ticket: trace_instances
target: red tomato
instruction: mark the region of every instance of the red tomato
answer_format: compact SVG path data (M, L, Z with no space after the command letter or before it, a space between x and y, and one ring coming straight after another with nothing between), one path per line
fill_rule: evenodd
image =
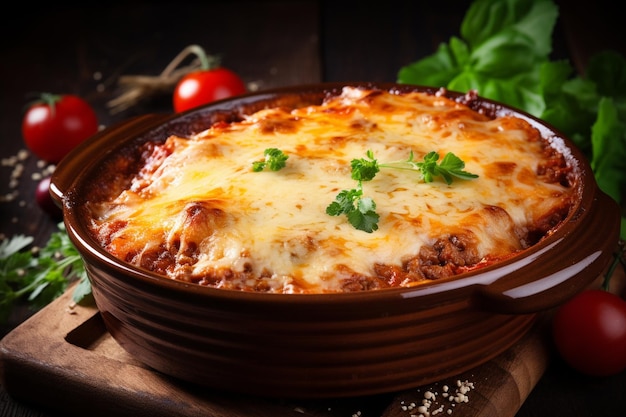
M595 376L605 376L617 374L626 369L626 302L618 296L607 291L601 290L587 290L578 295L560 307L553 318L553 338L557 349L565 361L575 369L585 374Z
M176 112L181 112L193 108L218 100L245 93L246 89L245 84L237 74L223 67L197 71L187 74L180 79L175 88L173 95L173 107Z
M29 107L24 116L22 123L22 133L26 146L41 159L51 163L57 163L72 149L98 131L98 123L96 114L90 104L78 96L72 95L56 95L44 93L39 101Z

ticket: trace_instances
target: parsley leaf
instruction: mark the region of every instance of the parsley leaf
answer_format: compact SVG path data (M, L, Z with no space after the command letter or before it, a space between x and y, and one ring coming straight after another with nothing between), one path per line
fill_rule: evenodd
M359 182L358 188L340 191L336 198L326 209L326 213L332 216L338 216L344 213L347 217L349 222L357 229L370 233L378 229L378 225L379 215L375 212L376 206L375 202L370 197L363 197L361 182Z
M352 179L359 181L371 181L379 171L380 169L378 162L374 157L373 151L369 150L367 152L367 157L370 159L359 158L361 159L353 159L351 162L351 175Z
M33 242L34 239L32 237L23 235L15 235L12 239L8 240L6 239L0 242L0 259L8 258L15 253L16 253L26 247Z
M432 151L425 155L423 162L414 160L414 155L411 150L408 160L379 164L383 168L389 168L419 171L423 180L428 183L434 181L434 177L442 176L444 180L449 186L453 181L453 177L469 180L470 179L478 178L478 175L464 171L465 163L457 156L449 151L438 165L439 155L436 151Z
M424 182L432 182L434 177L441 176L449 186L452 182L454 177L465 179L473 179L479 176L465 171L464 172L465 163L453 153L448 152L438 165L439 153L432 151L425 155L423 162L414 160L414 155L411 151L408 159L389 163L379 163L370 149L366 154L367 158L352 159L351 164L351 178L359 182L356 189L341 190L333 202L326 209L326 213L333 216L346 215L350 223L357 229L370 233L378 229L379 216L376 212L376 203L369 197L363 197L363 182L373 180L381 168L419 171Z
M436 162L440 156L436 153L432 152L425 156L426 161L430 155L432 160L433 175L441 175L447 184L451 184L453 180L452 176L462 179L471 179L478 178L478 175L464 171L465 163L458 157L454 154L450 152L446 154L440 164L436 166Z
M45 247L25 250L32 242L34 238L21 235L14 236L0 242L0 324L7 321L16 302L23 299L34 309L38 309L46 305L58 297L66 290L69 283L78 279L79 283L73 294L73 300L78 303L87 300L91 293L91 287L87 277L83 262L78 252L71 242L61 222L58 231L52 233Z
M262 160L253 162L252 170L255 172L259 172L264 170L266 167L272 171L278 171L286 166L286 162L289 156L279 149L275 148L267 148L264 152L264 159Z

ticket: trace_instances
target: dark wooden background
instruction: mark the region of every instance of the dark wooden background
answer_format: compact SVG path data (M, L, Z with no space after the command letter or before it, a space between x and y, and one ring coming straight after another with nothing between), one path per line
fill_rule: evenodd
M0 158L5 159L24 149L20 129L22 115L30 92L72 93L82 96L93 105L103 126L108 126L139 114L172 112L169 93L157 95L123 112L112 114L105 104L118 95L117 80L119 76L133 74L158 75L185 46L198 43L210 53L221 55L224 65L239 73L252 90L326 81L395 81L400 67L433 53L438 44L458 34L461 21L471 1L464 0L411 1L393 0L373 2L316 0L276 1L250 1L233 0L196 2L86 2L80 6L16 4L13 11L4 11L0 30ZM599 379L581 377L554 358L547 372L519 411L517 416L626 416L626 374ZM617 4L606 0L572 2L559 0L560 14L554 36L554 58L569 59L581 71L592 54L605 49L612 49L626 54L626 31ZM11 167L0 165L0 237L8 237L19 233L34 236L37 244L44 244L57 224L39 209L34 200L36 182L32 177L44 169L34 156L29 156L17 187L10 185ZM0 388L0 416L48 416L43 410L14 401ZM9 323L0 329L0 338L32 314L25 307L18 306ZM17 199L6 202L4 196L17 192Z

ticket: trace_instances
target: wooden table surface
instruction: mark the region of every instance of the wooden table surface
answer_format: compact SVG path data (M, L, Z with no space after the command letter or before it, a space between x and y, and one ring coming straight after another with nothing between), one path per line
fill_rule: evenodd
M79 94L93 105L104 127L140 114L172 112L170 95L164 92L121 112L112 113L106 103L118 95L117 80L119 76L133 74L158 75L185 46L198 43L210 53L221 55L224 65L239 73L251 90L328 81L395 81L399 68L434 52L439 43L459 34L460 23L470 2L466 0L411 1L389 0L366 6L360 1L300 0L294 1L230 1L153 3L145 2L114 2L78 7L16 4L17 13L5 14L0 30L1 39L0 88L0 155L2 159L15 155L24 147L19 126L29 92L46 92ZM554 356L544 375L518 412L517 417L542 416L626 416L626 373L607 378L587 378L569 369ZM626 30L615 5L608 1L571 2L559 0L560 16L554 34L554 57L570 59L576 68L584 68L591 54L604 49L613 49L626 54ZM41 211L34 201L36 182L33 177L45 169L32 154L25 162L25 171L19 176L17 188L10 184L11 167L1 165L0 202L0 235L5 238L19 233L35 237L35 243L44 245L57 223ZM52 416L35 405L14 400L0 386L0 416ZM1 338L32 314L25 306L18 306L8 323L0 328ZM4 196L15 192L16 198L8 202Z

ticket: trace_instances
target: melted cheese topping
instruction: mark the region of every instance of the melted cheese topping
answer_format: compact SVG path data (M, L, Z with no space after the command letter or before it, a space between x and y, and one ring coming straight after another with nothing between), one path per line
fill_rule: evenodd
M453 100L422 93L397 94L349 88L320 105L294 109L272 108L257 112L236 123L220 123L190 138L171 137L155 150L132 180L132 186L102 202L92 201L93 230L108 251L126 261L180 279L223 288L286 293L331 292L397 286L416 285L429 279L459 273L488 261L505 258L533 243L529 236L537 231L548 232L542 222L560 212L556 223L564 217L564 205L573 189L539 176L540 164L546 163L545 142L526 121L512 117L490 119ZM451 151L465 162L465 170L480 176L472 180L455 179L450 186L440 179L425 184L418 172L382 168L372 181L362 183L364 195L375 200L379 229L371 233L355 229L344 216L328 216L326 208L341 190L357 187L351 176L350 160L363 157L371 149L379 163L406 160L412 150L416 161L433 150L442 156ZM266 148L278 148L289 156L286 167L279 171L252 172L252 163L261 160Z

